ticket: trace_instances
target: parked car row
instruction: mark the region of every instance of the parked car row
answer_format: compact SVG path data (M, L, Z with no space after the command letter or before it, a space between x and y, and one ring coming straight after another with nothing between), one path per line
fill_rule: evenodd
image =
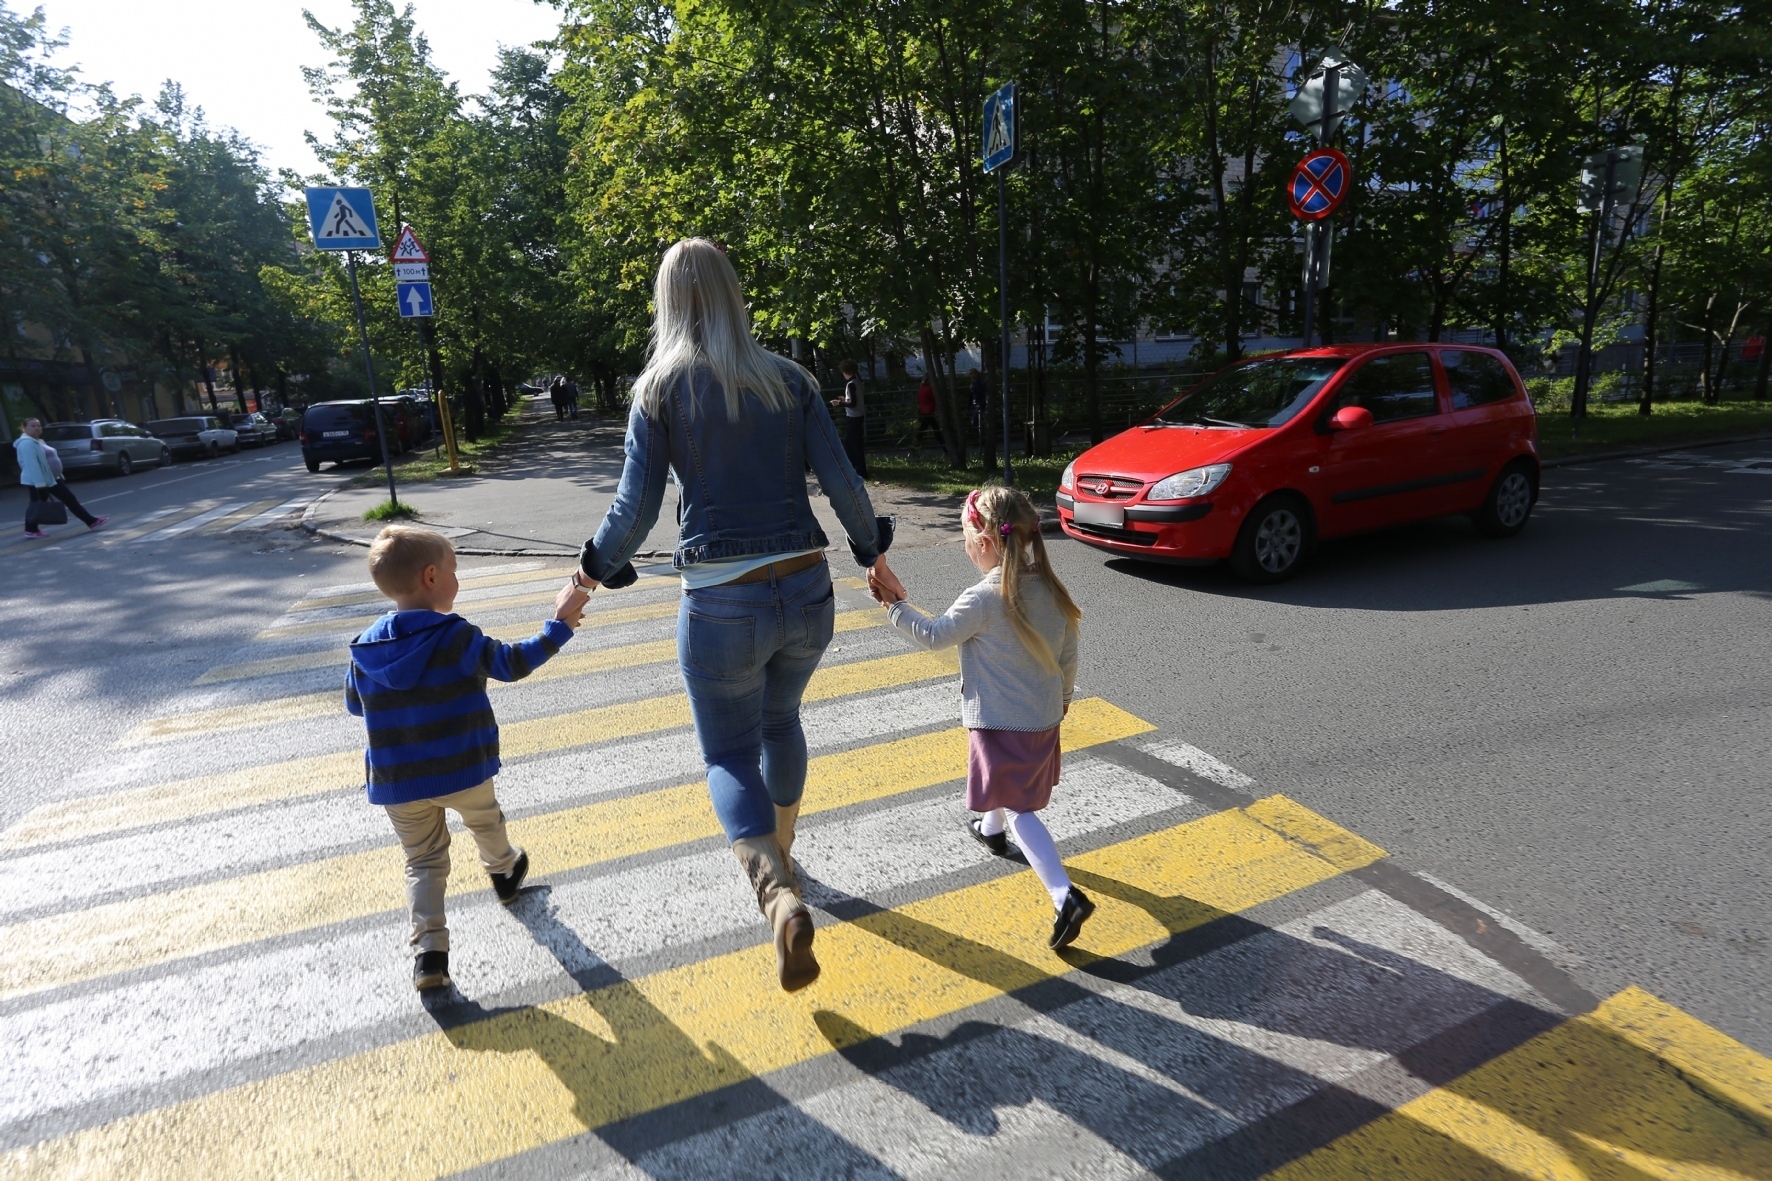
M244 446L262 447L296 435L300 412L286 410L275 416L259 413L183 416L134 424L118 419L102 419L89 422L57 422L44 425L43 440L55 448L68 475L91 473L127 475L139 467L167 465L181 458L209 458L236 453Z
M302 418L299 434L305 464L310 472L319 472L322 462L341 463L352 460L381 461L382 441L377 426L374 402L367 399L319 403L308 408ZM416 398L402 395L379 398L381 426L389 433L388 450L395 457L430 440L433 428L429 408Z

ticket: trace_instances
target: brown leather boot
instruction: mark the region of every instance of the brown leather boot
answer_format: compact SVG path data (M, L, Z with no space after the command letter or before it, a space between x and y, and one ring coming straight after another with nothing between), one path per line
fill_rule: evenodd
M785 807L775 804L776 836L787 868L793 879L793 889L796 897L803 897L803 890L799 879L797 862L792 858L792 848L795 837L795 827L801 804L797 800L795 804Z
M805 987L817 979L821 969L812 952L814 929L810 915L798 896L797 882L784 857L776 836L772 834L766 837L746 838L733 842L732 848L756 892L761 913L770 923L773 931L779 981L785 991L793 992Z

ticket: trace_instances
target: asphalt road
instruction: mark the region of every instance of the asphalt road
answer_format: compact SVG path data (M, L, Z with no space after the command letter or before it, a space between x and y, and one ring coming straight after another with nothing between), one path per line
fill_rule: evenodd
M1549 473L1537 517L1520 538L1490 543L1450 520L1329 546L1296 582L1253 591L1218 570L1151 571L1060 540L1054 558L1087 613L1079 705L1067 726L1067 774L1047 818L1075 875L1103 905L1076 954L1060 961L1038 943L1051 910L1019 862L985 858L960 830L953 777L963 762L951 663L909 650L853 585L840 587L839 630L805 710L814 766L801 842L827 976L796 998L772 990L766 937L706 807L671 660L676 592L669 577L594 599L587 625L552 666L495 696L508 760L498 793L537 869L522 901L498 908L460 841L450 906L456 991L422 1004L408 984L397 852L359 789L360 724L339 709L340 646L379 609L357 548L307 538L294 514L344 476L310 476L288 443L259 454L76 486L108 527L0 543L0 701L0 1176L1397 1176L1606 1175L1618 1159L1656 1175L1760 1175L1772 1154L1766 938L1768 477L1734 464L1771 451L1715 449L1663 464L1612 462ZM531 630L558 580L557 559L465 561L461 612L507 639ZM957 544L894 555L916 601L939 609L973 577Z

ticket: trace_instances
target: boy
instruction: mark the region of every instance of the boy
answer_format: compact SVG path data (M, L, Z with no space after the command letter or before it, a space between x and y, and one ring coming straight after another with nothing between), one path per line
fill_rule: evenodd
M518 681L555 654L582 620L582 607L570 608L571 592L562 589L553 616L536 636L511 646L491 639L451 611L460 588L451 541L436 532L396 524L383 529L370 549L368 564L374 583L395 606L353 641L345 689L346 710L365 719L367 730L366 779L369 802L384 806L405 854L415 988L422 991L450 985L444 896L450 865L446 808L457 812L473 837L501 904L515 902L529 866L527 854L510 844L492 780L500 768L497 727L486 691L487 678Z

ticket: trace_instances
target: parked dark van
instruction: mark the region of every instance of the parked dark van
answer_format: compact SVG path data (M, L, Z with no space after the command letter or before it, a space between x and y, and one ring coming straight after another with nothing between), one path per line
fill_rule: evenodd
M299 436L305 463L310 472L317 472L324 461L340 462L365 458L379 463L382 455L381 445L371 404L367 399L319 403L309 407L304 414ZM390 437L390 452L397 453L402 450L397 431ZM384 422L393 417L384 406Z

